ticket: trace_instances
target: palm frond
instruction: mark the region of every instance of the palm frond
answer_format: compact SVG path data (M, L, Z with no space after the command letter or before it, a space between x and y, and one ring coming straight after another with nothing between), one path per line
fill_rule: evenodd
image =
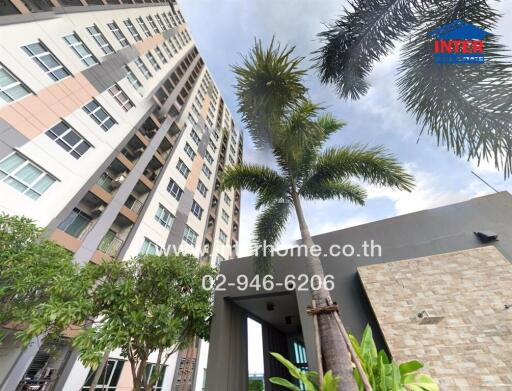
M351 2L351 10L344 8L344 14L339 18L323 32L319 36L324 45L316 52L316 59L322 82L335 84L337 91L342 98L358 99L368 91L369 85L366 79L373 67L373 64L389 52L394 46L396 40L402 37L414 27L416 21L415 10L419 5L420 1L416 0L356 0Z
M255 257L256 265L256 271L262 275L270 272L271 266L271 256L270 252L264 253L263 246L274 246L280 239L284 231L291 212L291 203L287 200L283 200L272 203L263 212L259 214L256 221L253 244L256 249L257 249Z
M485 1L460 1L440 1L421 14L421 23L413 34L420 38L411 41L405 45L402 54L402 63L399 70L400 77L398 82L401 98L405 103L408 111L414 113L417 122L423 126L423 130L437 138L437 142L461 157L465 156L479 160L492 160L497 168L503 170L506 178L512 173L512 64L506 60L505 48L497 42L497 37L491 35L485 42L485 63L480 65L468 64L432 64L432 42L427 37L428 32L456 18L462 18L488 31L493 28L499 16Z
M343 199L360 205L364 205L367 195L366 190L359 185L343 180L323 180L319 178L311 178L311 180L306 181L302 186L299 192L301 196L307 200L312 200L319 199L323 200L336 199Z
M408 174L392 155L388 154L383 147L365 148L367 147L356 145L351 146L330 148L326 150L319 156L310 179L317 182L340 180L346 180L352 177L358 178L371 184L394 187L401 190L411 191L414 186L414 180L412 176Z
M263 48L261 41L256 41L254 46L248 55L242 57L242 65L231 66L236 76L236 87L238 102L238 111L241 115L243 121L249 130L253 142L257 148L266 148L272 145L272 124L282 116L285 111L303 99L307 90L302 81L302 79L307 72L299 67L303 58L293 56L294 47L276 43L273 38L268 48Z
M255 164L249 164L244 163L226 167L221 177L221 190L229 189L233 188L247 190L258 194L258 208L264 205L274 202L287 196L288 184L285 178L277 172L269 167Z

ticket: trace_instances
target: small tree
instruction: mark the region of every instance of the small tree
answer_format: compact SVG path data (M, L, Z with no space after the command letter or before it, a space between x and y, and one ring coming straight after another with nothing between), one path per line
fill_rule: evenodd
M208 266L201 266L194 257L182 255L156 256L147 255L127 261L117 261L105 262L100 265L87 265L81 269L81 284L74 298L54 296L50 302L40 305L38 309L37 320L24 334L29 337L52 325L58 330L69 324L87 322L91 326L82 329L74 339L73 344L80 352L80 358L85 365L96 367L100 362L105 351L121 349L122 354L130 363L133 382L133 390L151 390L160 376L163 365L172 354L189 346L196 336L207 339L212 311L212 303L210 293L202 288L202 278L206 275L214 275L215 271ZM146 378L146 367L149 357L154 352L157 357L151 378Z
M72 261L72 254L60 246L44 238L44 231L36 226L29 218L0 214L0 327L7 326L14 328L24 328L33 320L34 308L49 301L53 291L60 291L63 296L70 287L69 282L74 281L79 269Z

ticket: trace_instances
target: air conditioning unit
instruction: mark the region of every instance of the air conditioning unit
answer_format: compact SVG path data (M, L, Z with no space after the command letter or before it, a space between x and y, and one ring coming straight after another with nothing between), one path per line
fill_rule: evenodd
M139 148L135 150L134 150L133 154L136 158L137 157L141 156L144 151L144 148L142 147L140 148Z
M126 179L127 178L127 174L126 173L122 173L114 179L113 178L112 183L111 185L114 189L119 187Z
M94 216L98 216L100 215L105 211L106 207L105 205L101 205L91 210L90 214Z

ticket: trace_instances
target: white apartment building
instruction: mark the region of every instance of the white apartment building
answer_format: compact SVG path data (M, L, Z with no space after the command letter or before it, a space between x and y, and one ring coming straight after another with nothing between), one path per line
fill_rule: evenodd
M192 39L176 2L133 0L7 0L0 5L0 212L27 216L48 229L51 239L73 252L77 263L100 262L113 258L127 259L145 253L182 249L193 251L204 261L214 265L233 256L239 233L240 192L219 190L219 175L225 166L242 161L243 139ZM23 351L9 333L0 348L0 391L23 390L25 379L37 380L46 390L85 391L93 373L77 360L77 354L64 342L58 355L51 355L38 340ZM202 390L207 344L198 341L195 346L170 358L155 390ZM112 391L129 390L131 379L129 367L117 352L112 352L102 389Z

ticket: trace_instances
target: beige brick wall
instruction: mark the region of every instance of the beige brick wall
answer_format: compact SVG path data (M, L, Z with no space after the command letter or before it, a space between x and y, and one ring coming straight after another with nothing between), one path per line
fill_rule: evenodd
M387 343L395 360L399 362L414 359L422 361L427 366L425 370L439 381L442 390L512 390L512 309L505 310L504 304L512 304L512 264L493 246L415 259L361 267L358 271ZM431 317L444 317L438 324L420 324L417 314L425 309Z

